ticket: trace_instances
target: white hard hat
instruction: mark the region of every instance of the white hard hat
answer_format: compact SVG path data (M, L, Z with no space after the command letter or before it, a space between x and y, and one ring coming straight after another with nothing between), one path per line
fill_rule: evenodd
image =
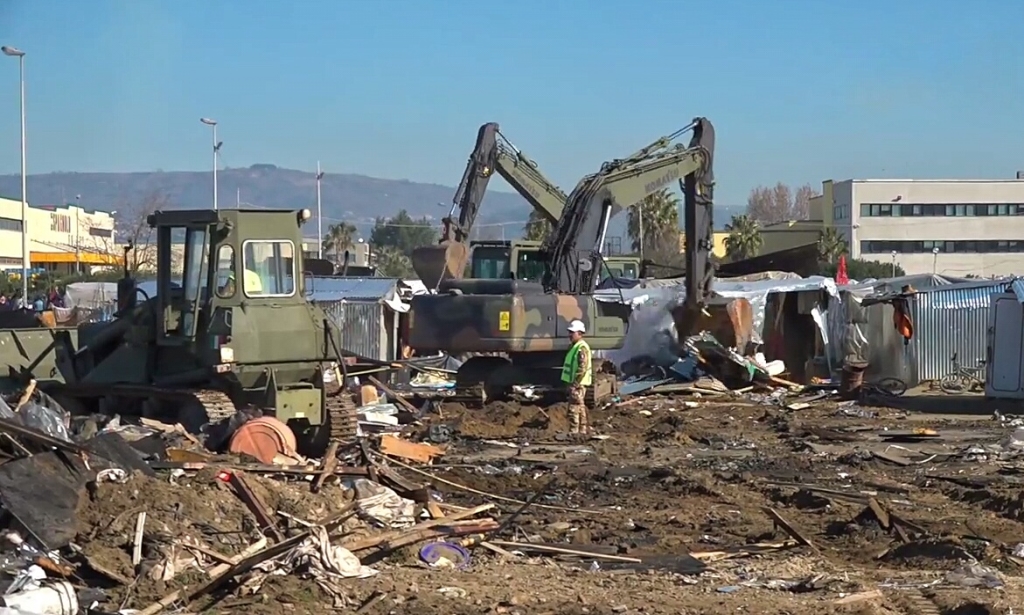
M577 319L572 321L568 326L568 331L571 332L585 333L586 329L585 325L582 321Z

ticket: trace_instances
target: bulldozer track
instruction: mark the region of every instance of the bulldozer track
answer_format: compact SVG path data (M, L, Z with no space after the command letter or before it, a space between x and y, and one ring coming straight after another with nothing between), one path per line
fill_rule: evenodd
M326 417L328 421L330 439L345 443L352 442L357 438L358 422L358 406L339 382L324 383L325 407Z
M204 389L202 390L194 390L190 392L202 405L206 412L209 419L210 423L216 423L231 418L236 413L237 409L233 401L224 393L217 390Z

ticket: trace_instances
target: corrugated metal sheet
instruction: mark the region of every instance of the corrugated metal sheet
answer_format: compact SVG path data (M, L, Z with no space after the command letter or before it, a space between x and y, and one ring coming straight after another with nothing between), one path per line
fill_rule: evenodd
M909 305L915 328L913 343L916 347L918 377L920 381L937 380L950 371L952 354L957 353L961 366L972 367L986 357L988 320L992 294L1005 292L1011 284L1005 281L997 283L966 285L920 294Z
M386 340L384 306L375 301L357 301L342 300L318 303L335 325L340 329L343 349L364 357L385 361L395 358L389 356Z
M313 276L311 282L311 289L310 298L313 302L338 301L343 299L352 300L381 300L390 296L401 282L399 278L359 278L325 277Z
M908 304L915 331L911 342L906 345L893 326L893 306L886 304L878 304L865 308L857 303L852 291L840 289L842 301L830 303L828 325L833 344L831 348L834 365L841 365L847 355L862 357L870 363L866 375L869 380L884 377L898 377L912 387L923 381L939 379L951 369L951 357L955 351L962 366L973 366L986 356L989 309L992 294L1006 291L1011 282L1004 280L960 283L919 292Z

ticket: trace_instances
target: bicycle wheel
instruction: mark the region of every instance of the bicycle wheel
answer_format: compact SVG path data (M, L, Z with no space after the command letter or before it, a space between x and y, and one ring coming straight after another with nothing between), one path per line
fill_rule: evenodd
M891 396L898 397L903 395L907 389L907 385L900 379L892 377L887 377L879 380L873 384L877 387L879 391Z
M942 391L948 394L961 394L965 392L966 387L963 379L959 373L949 373L942 377L939 382L939 386Z

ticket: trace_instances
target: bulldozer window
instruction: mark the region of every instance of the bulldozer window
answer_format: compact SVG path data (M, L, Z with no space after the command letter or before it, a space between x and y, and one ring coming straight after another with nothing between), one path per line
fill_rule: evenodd
M526 250L519 253L517 269L518 275L518 279L529 281L540 281L543 277L545 270L545 263L539 251Z
M217 295L222 298L230 298L234 296L237 283L237 276L235 264L233 246L225 244L221 246L218 251L217 272Z
M250 240L243 243L243 291L247 297L283 297L293 295L295 291L294 246L290 240Z

